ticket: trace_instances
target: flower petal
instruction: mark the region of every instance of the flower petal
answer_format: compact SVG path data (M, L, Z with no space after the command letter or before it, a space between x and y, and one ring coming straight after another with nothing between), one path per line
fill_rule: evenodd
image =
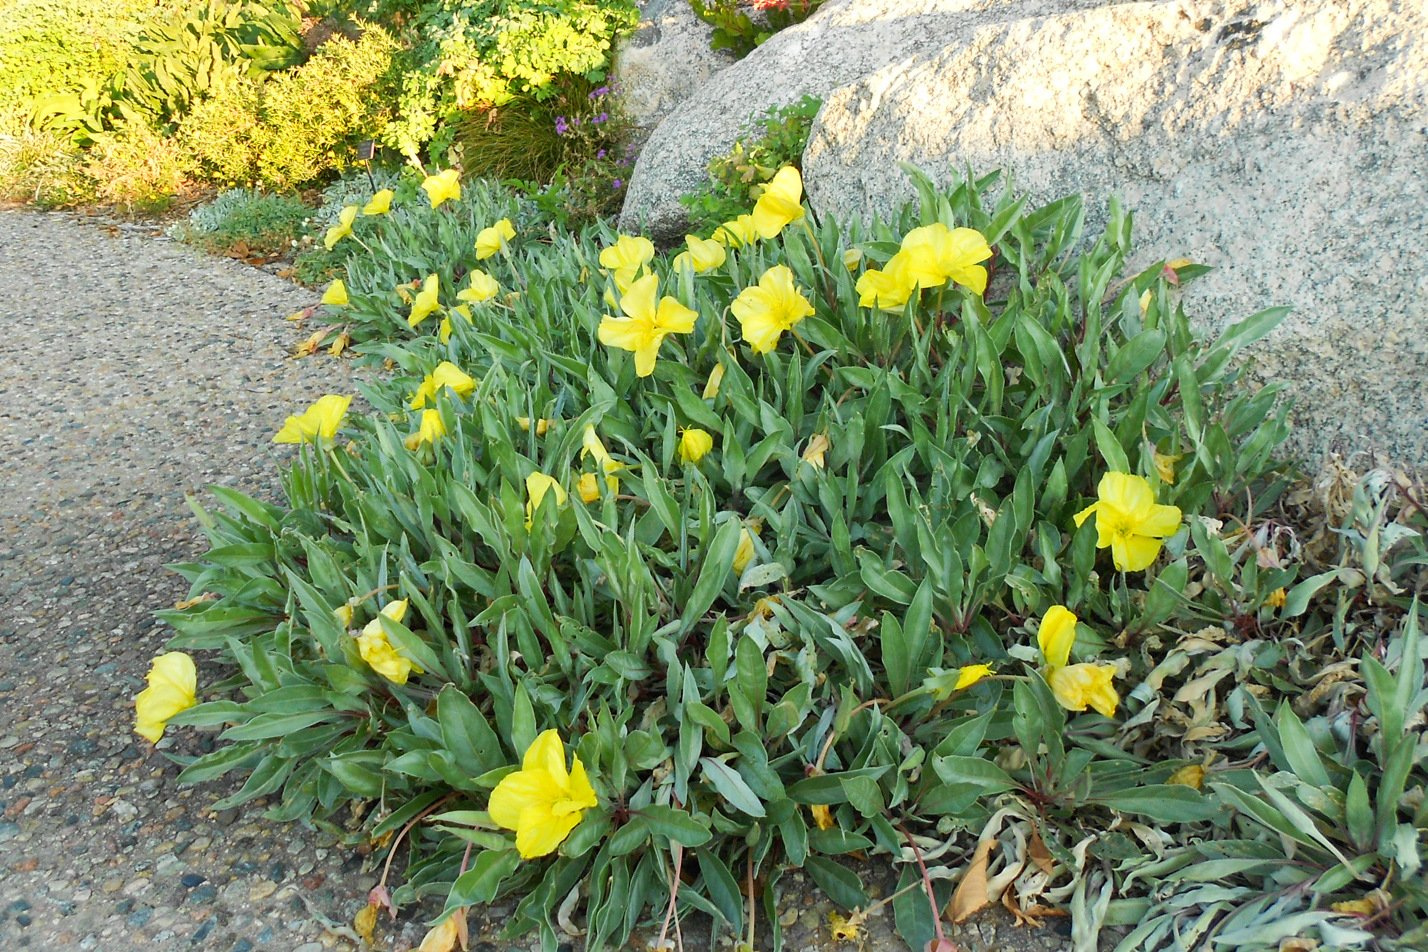
M559 816L539 807L531 807L522 814L516 837L517 850L523 859L535 859L554 852L580 821L582 815L578 811Z
M562 789L544 771L530 771L522 769L504 777L492 792L488 804L488 812L493 822L506 829L519 830L523 813L533 806L538 806L548 812L550 804L563 795Z

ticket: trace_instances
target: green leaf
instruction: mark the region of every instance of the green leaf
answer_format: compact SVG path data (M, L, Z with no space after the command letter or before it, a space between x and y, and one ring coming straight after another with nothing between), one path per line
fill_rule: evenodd
M686 601L680 624L680 634L687 633L712 605L722 589L730 573L743 525L736 519L729 519L719 526L705 551L696 582Z
M654 833L687 847L698 847L708 842L714 836L707 825L685 811L666 806L656 805L649 805L637 811Z
M751 816L764 817L766 812L763 804L737 771L722 761L703 756L699 761L703 769L703 776L730 805Z
M516 870L520 862L519 854L513 848L501 851L486 850L477 854L472 861L470 869L459 877L452 886L447 899L446 910L472 905L488 903L496 899L502 881Z
M486 719L466 695L454 686L448 685L437 697L437 717L441 727L443 745L455 757L456 766L474 777L506 764L506 755L498 737Z
M846 910L865 907L869 901L858 876L850 870L838 863L812 853L806 858L804 868L823 892L837 905Z
M1102 806L1122 812L1138 814L1163 823L1186 823L1202 821L1215 817L1221 812L1220 806L1191 787L1179 784L1152 784L1112 793L1099 794L1092 797L1092 801Z

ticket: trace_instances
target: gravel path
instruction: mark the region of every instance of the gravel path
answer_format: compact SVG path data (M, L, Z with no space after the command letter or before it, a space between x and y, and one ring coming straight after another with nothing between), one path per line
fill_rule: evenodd
M325 357L292 362L286 355L300 335L281 316L313 302L315 295L238 262L204 257L131 228L102 227L53 215L0 210L0 407L0 757L0 950L197 950L303 952L355 947L323 926L349 923L376 879L365 857L300 827L266 823L259 804L220 812L211 809L233 786L179 787L178 768L132 733L132 699L169 634L150 613L186 596L182 580L162 567L204 551L185 499L214 482L273 498L282 454L269 440L285 416L324 392L353 392L348 365ZM871 922L862 943L832 943L827 935L828 903L795 871L784 879L786 946L790 951L903 949L886 915ZM951 933L965 952L1049 952L1069 947L1063 932L1011 929L1008 916L995 910ZM412 949L433 909L405 910L402 923L381 925L379 949ZM512 909L504 903L471 916L474 952L505 952L493 934ZM690 938L689 950L708 948L707 939Z
M325 935L296 892L323 914L348 922L371 882L350 850L330 848L316 833L264 823L257 807L215 814L208 806L225 794L225 786L179 787L176 768L132 732L132 698L169 633L149 614L185 596L182 580L162 567L203 550L184 497L213 482L271 495L276 487L272 434L285 416L326 390L352 386L345 364L335 360L285 360L297 333L281 316L314 301L311 293L236 262L213 259L127 229L97 227L58 216L6 211L0 217L0 458L0 744L0 950L105 949L317 950Z

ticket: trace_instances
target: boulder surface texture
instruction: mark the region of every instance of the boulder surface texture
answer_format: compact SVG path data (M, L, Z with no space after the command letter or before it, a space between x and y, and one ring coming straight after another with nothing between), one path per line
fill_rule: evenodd
M1185 257L1217 268L1187 288L1186 310L1210 332L1270 305L1290 305L1295 311L1251 356L1256 377L1287 382L1295 404L1293 450L1312 465L1324 451L1374 451L1414 468L1428 471L1428 270L1412 265L1428 227L1428 6L1418 0L1162 0L1140 3L1069 0L830 0L814 18L776 37L711 80L655 130L633 176L624 222L646 221L664 238L684 224L674 197L699 185L709 157L728 149L747 117L810 92L825 99L803 160L809 201L821 213L863 218L889 210L914 194L898 162L911 162L943 179L954 169L1003 170L1036 201L1083 192L1098 215L1113 192L1136 212L1137 264Z

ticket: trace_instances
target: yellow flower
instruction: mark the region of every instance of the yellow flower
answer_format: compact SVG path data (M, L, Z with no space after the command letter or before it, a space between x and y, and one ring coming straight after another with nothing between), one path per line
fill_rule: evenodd
M430 274L423 282L422 286L412 303L408 320L409 326L414 328L421 324L426 318L439 309L439 292L440 284L438 275Z
M623 466L609 454L592 424L587 424L582 435L581 457L591 457L597 463L604 474L608 490L613 494L618 492L619 482L612 474L620 470ZM599 491L593 474L586 474L581 477L578 488L583 501L589 503L598 499ZM589 481L584 476L590 476Z
M805 462L818 469L824 469L826 464L825 457L827 451L832 445L826 434L818 433L810 437L801 458Z
M566 505L567 493L554 478L541 472L533 472L526 477L526 484L528 499L526 506L526 528L531 528L537 510L548 493L553 494L557 506Z
M1185 454L1162 454L1157 450L1152 450L1152 459L1154 467L1161 481L1172 486L1176 480L1176 465Z
M348 603L344 603L333 610L333 614L337 618L344 628L350 628L353 621L354 609L352 604Z
M1057 701L1065 708L1072 711L1084 711L1089 706L1108 718L1115 714L1119 698L1112 684L1116 669L1115 665L1082 663L1068 666L1051 668L1046 678Z
M272 442L291 444L333 439L350 405L352 397L328 394L322 397L301 414L288 416L282 427L274 437Z
M320 302L322 304L337 307L347 306L349 302L349 297L344 282L340 279L335 279L324 292Z
M469 287L458 292L456 296L458 300L473 304L482 303L495 297L500 292L500 287L497 281L483 270L475 269L470 274Z
M625 292L656 253L652 242L647 238L623 235L619 235L614 245L602 249L599 255L599 264L613 276L620 291Z
M731 311L740 322L742 336L756 355L773 351L783 332L790 331L802 319L813 314L815 310L794 284L793 274L787 266L777 265L765 271L756 287L745 288L731 304Z
M170 719L179 713L196 705L196 670L192 657L182 652L175 651L166 653L154 659L146 679L148 686L135 697L136 718L135 732L154 744L160 740Z
M830 829L834 826L834 822L829 805L825 804L810 804L810 812L816 826L821 830L826 830Z
M477 258L481 260L491 257L500 252L505 248L507 242L515 237L515 232L511 221L507 218L503 218L491 226L483 229L479 232L476 240L475 247Z
M742 530L733 560L733 567L736 574L741 575L753 560L756 553L754 539L758 527L752 532L746 525Z
M725 263L727 255L724 245L712 239L702 239L693 235L687 235L685 239L688 249L675 256L672 263L675 270L681 270L687 265L696 273L704 273L719 267Z
M453 329L450 315L454 314L463 318L469 325L472 321L472 315L469 307L463 304L451 308L449 314L444 316L439 327L439 341L443 344L448 343Z
M678 452L682 463L697 464L713 447L713 438L711 434L700 428L686 428L681 431L678 446Z
M405 439L404 444L408 450L415 451L422 445L426 443L432 443L448 434L447 430L438 410L434 409L426 409L422 411L418 431Z
M535 421L535 430L538 437L544 436L548 431L549 427L555 423L555 420L548 418L540 418ZM525 432L529 432L533 421L528 417L517 417L516 421L519 427Z
M1178 531L1182 515L1179 507L1156 504L1150 484L1141 476L1116 472L1107 472L1098 483L1098 501L1075 515L1074 522L1079 528L1092 513L1096 513L1097 548L1111 547L1114 566L1120 571L1138 571L1147 568L1157 557L1164 539Z
M973 229L967 228L950 229L941 222L911 230L902 240L900 254L905 255L909 272L919 287L936 287L950 280L967 288L979 296L984 293L988 277L986 268L978 263L991 257L992 252L984 236Z
M1076 633L1077 616L1062 605L1053 605L1043 617L1039 625L1037 637L1040 650L1048 665L1053 668L1064 666L1068 663L1070 651L1075 641Z
M712 399L717 397L725 372L724 364L717 364L711 371L702 392L702 399Z
M449 200L459 200L461 196L460 174L455 168L449 168L439 173L426 177L421 186L428 195L432 208L436 208Z
M324 237L324 247L330 251L342 239L352 234L352 227L359 210L355 204L343 208L339 214L338 224L328 229Z
M777 236L787 225L804 217L804 210L801 204L802 192L802 180L799 170L792 166L785 166L776 173L774 177L765 187L752 212L753 225L760 238L771 239Z
M1190 764L1177 769L1165 780L1166 784L1189 786L1197 790L1202 788L1206 770L1204 766L1196 764Z
M399 685L404 685L412 672L419 674L424 673L420 667L400 653L390 642L381 625L381 618L376 618L366 625L356 640L359 653L364 662L378 674ZM381 610L380 615L398 623L402 622L408 607L407 599L392 601Z
M974 664L961 667L958 671L958 676L953 688L955 690L962 690L975 684L982 679L992 674L993 670L991 666L986 664Z
M917 288L916 282L907 267L907 258L899 253L894 255L883 269L870 269L861 274L855 284L855 289L859 295L859 306L869 308L893 311L901 311Z
M488 811L492 821L501 827L516 831L516 848L523 859L533 859L553 853L580 821L584 811L599 804L579 755L573 755L571 767L567 772L565 748L556 730L547 730L539 735L523 757L521 769L502 778L489 797Z
M387 214L390 210L394 194L392 189L383 189L376 192L371 199L362 209L362 214L366 216L374 216Z
M729 247L738 248L752 243L758 239L759 235L752 214L745 214L724 223L716 229L711 239Z
M582 501L587 504L597 501L600 495L599 484L596 476L592 473L585 473L580 475L577 484L577 491Z
M442 361L432 372L425 377L414 393L409 405L411 409L419 409L425 407L429 401L433 402L442 388L449 388L462 397L469 397L474 391L477 382L449 361Z
M625 319L606 315L599 325L597 335L600 343L635 353L636 374L641 377L650 376L653 372L660 346L667 335L673 333L691 333L698 315L671 296L666 296L656 304L658 293L658 280L655 274L636 279L620 300L620 308L628 315Z
M1281 587L1276 589L1267 596L1265 602L1266 605L1273 608L1281 608L1285 605L1287 598L1287 594L1285 589Z
M841 257L845 268L851 273L855 273L863 258L863 253L860 248L853 247L844 250Z
M828 918L831 938L836 941L858 941L860 933L860 916L856 915L850 918L844 916L837 912L830 912Z

